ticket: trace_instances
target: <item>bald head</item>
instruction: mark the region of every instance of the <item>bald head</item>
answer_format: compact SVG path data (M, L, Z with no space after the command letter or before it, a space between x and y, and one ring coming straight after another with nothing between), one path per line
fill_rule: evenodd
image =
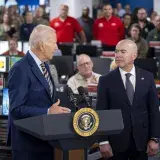
M78 57L77 62L77 69L78 69L80 74L84 77L88 77L89 78L92 74L93 63L92 63L91 59L88 55L84 54L82 54Z
M68 15L69 7L67 5L63 4L61 4L60 7L60 17L62 18L66 18Z
M138 54L136 53L138 53L138 49L136 43L134 41L126 39L123 39L125 40L121 40L117 45L116 48L121 45L126 46L125 48L129 48L130 50L130 52Z
M135 58L136 60L137 54L138 49L136 43L130 40L124 39L126 40L122 40L116 45L115 58L115 59L117 66L128 72L129 71L132 69Z
M54 29L48 26L44 25L39 25L35 27L32 32L30 36L29 43L30 46L32 50L32 48L37 48L39 43L47 41L47 39L49 39L52 35L55 39L56 41L56 34Z
M82 54L78 56L77 61L77 66L78 66L87 60L87 61L91 61L91 59L88 55L84 54Z

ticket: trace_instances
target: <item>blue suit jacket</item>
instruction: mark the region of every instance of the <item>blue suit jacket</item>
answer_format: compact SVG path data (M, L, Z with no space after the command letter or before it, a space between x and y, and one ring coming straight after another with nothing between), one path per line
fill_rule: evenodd
M121 133L117 135L107 136L101 136L101 141L107 140L111 143L112 148L118 152L123 152L129 147L130 143L131 133L134 138L136 144L137 150L142 151L146 151L147 144L149 139L154 137L158 138L159 134L158 124L158 119L159 113L158 109L159 103L156 89L153 76L152 74L142 69L136 68L136 84L134 96L133 104L131 105L127 96L126 92L120 73L119 68L118 68L106 75L100 77L98 88L97 110L121 109L123 118L124 125L124 129Z
M13 150L22 151L28 151L26 152L33 151L52 151L52 149L49 145L48 143L33 137L28 134L25 133L20 131L14 126L13 121L15 120L46 114L48 109L52 104L56 102L55 86L54 89L52 99L51 97L48 84L45 78L38 67L36 63L32 57L29 53L27 53L24 58L17 62L10 71L9 74L8 81L9 95L10 103L9 122L8 124L9 134L11 134L11 145ZM54 82L53 85L54 87ZM53 123L55 122L50 122Z

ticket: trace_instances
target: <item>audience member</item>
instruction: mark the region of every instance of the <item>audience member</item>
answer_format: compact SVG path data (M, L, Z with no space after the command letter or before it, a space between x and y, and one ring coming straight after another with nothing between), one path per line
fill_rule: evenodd
M160 41L160 16L159 15L155 17L154 21L155 25L155 29L154 29L150 32L149 33L146 40L148 41L146 42L155 41Z
M141 29L141 35L145 40L147 36L150 31L155 28L154 25L155 24L153 24L147 20L147 13L146 9L142 8L139 8L137 11L137 20L135 21L130 22L133 24L134 23L138 23Z
M77 19L79 23L83 29L86 36L87 42L91 42L89 41L93 40L93 34L92 30L94 21L90 16L89 18L89 14L90 12L89 7L84 7L82 10L82 16Z
M0 23L0 40L5 41L9 38L9 34L8 33L10 30L9 19L8 14L4 14L3 16L3 20L1 25Z
M154 24L155 25L154 21L155 22L154 20L157 15L158 15L156 11L153 11L151 14L150 18L150 22Z
M109 4L105 5L104 4L103 11L104 17L102 18L97 19L94 23L94 31L93 29L94 38L97 40L101 40L99 41L103 42L101 43L106 45L115 47L117 43L125 37L125 33L124 26L122 22L118 17L112 16L113 10L111 5Z
M67 83L70 88L72 89L75 94L77 94L78 93L77 88L80 86L82 86L86 88L88 85L89 84L98 84L99 78L102 75L93 72L93 62L92 62L90 57L89 56L85 54L81 54L81 56L80 54L77 60L77 65L78 73L73 76L69 79Z
M124 10L125 8L125 14L131 14L131 8L129 4L125 5Z
M132 24L129 30L129 38L127 38L135 42L138 48L138 58L145 58L147 57L148 49L148 44L145 39L141 37L141 29L139 25L140 24L134 23L136 24Z
M124 9L122 8L122 4L121 3L117 3L117 6L116 4L118 11L118 16L120 17L124 17L122 16L126 13Z
M50 26L54 29L56 30L57 36L57 42L73 42L75 35L75 33L78 33L80 35L81 41L82 43L86 42L86 38L85 34L77 20L75 18L68 16L69 7L66 5L62 4L60 7L60 13L59 17L55 18L50 22Z
M18 43L16 39L10 39L8 42L9 48L10 49L2 54L2 55L15 56L23 56L26 55L22 52L17 50L18 46Z
M127 13L123 15L123 22L125 29L125 36L129 35L128 34L128 30L130 26L131 22L131 14L127 14Z
M44 12L43 8L42 7L38 7L35 12L35 17L34 15L33 23L36 25L42 24L45 25L49 25L49 21L43 18Z
M33 17L32 12L26 12L25 17L25 23L21 25L20 30L20 40L25 41L29 41L29 39L30 35L33 30L35 26L33 23Z

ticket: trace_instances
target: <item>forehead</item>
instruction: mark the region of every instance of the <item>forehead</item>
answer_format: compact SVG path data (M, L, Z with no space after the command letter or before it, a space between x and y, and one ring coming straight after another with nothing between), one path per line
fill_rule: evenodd
M117 44L116 49L119 50L126 50L127 51L130 47L131 46L127 45L127 43L119 43L121 44Z
M134 26L130 29L133 30L138 30L140 29Z
M107 5L102 8L104 9L111 9L113 8L109 5Z
M66 10L68 10L68 7L64 5L60 5L62 6L59 8Z
M146 13L146 10L145 9L142 9L138 10L138 13Z
M83 63L91 61L89 57L85 56L79 58L79 63Z

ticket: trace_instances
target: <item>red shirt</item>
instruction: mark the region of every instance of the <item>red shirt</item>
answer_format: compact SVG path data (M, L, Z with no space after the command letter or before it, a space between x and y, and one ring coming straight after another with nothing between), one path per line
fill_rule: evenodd
M22 56L21 57L26 55L24 53L17 50L17 55L14 56ZM1 55L9 56L10 54L9 50L5 52ZM15 55L11 55L13 56Z
M68 16L65 20L64 22L60 20L60 18L58 17L54 19L50 22L50 26L54 29L55 29L57 36L57 42L73 42L73 39L75 35L75 32L79 32L78 33L82 31L82 29L80 25L76 19Z
M106 44L110 46L115 46L120 40L124 39L125 35L125 31L124 26L120 19L117 17L113 16L108 20L105 18L104 17L96 20L94 23L93 29L94 37L97 40L102 40L100 41L104 44Z

